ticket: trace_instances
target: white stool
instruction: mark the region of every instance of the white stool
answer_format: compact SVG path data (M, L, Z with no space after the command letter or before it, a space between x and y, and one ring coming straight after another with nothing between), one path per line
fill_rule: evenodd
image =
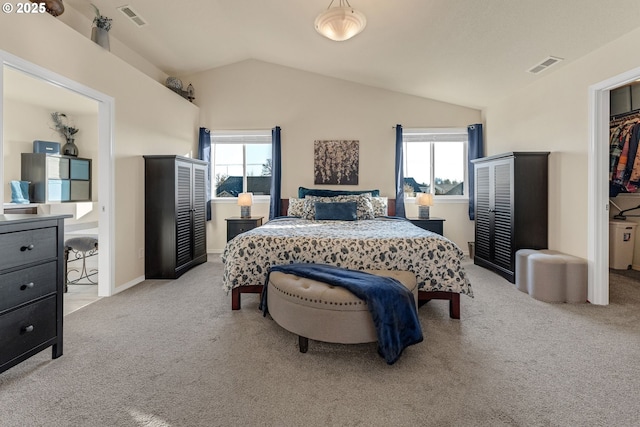
M67 284L97 284L98 269L89 269L87 265L87 258L93 257L98 255L98 239L91 237L76 237L66 240L64 245L65 251L65 293L68 289ZM81 265L69 267L69 264L76 261ZM70 272L74 272L77 277L70 279ZM78 283L85 278L90 283Z

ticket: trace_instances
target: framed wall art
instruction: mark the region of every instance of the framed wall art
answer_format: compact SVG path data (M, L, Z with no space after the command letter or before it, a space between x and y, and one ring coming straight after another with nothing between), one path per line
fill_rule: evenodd
M359 160L359 140L314 140L314 184L345 185L358 185Z

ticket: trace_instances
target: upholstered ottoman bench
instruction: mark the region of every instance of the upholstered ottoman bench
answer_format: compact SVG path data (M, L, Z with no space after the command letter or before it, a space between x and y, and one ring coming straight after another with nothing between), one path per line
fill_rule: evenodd
M377 341L376 330L366 303L344 288L309 279L274 271L270 273L267 292L267 303L269 314L283 328L299 336L300 351L304 353L308 350L308 339L327 342L349 344L373 342ZM413 273L405 271L364 270L370 273L395 278L413 293L416 303L418 292L416 278Z

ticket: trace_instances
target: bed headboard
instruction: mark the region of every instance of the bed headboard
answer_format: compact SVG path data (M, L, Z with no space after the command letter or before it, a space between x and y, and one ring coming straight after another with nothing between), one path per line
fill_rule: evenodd
M289 199L281 199L281 210L280 214L285 217L287 214L289 203ZM388 215L391 216L395 216L395 199L388 198Z

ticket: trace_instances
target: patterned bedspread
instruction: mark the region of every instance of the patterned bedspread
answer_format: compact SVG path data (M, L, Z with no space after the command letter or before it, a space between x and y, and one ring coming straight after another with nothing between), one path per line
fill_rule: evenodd
M297 218L283 217L269 221L264 225L241 234L227 243L221 259L224 264L223 287L227 291L240 286L263 285L270 265L297 263L323 263L356 270L370 269L411 271L416 275L419 289L427 291L448 291L473 296L471 286L461 263L464 254L457 245L440 235L424 230L403 219L381 217L371 220L349 221L314 221Z

